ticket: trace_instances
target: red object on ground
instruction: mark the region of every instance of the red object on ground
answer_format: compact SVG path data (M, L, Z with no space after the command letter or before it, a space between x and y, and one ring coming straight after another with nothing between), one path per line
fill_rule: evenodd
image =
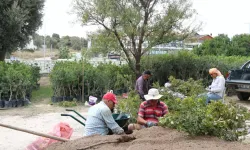
M54 128L52 132L48 133L51 135L67 139L71 139L70 138L73 132L73 129L68 125L70 124L64 123L60 122L62 123L57 124ZM43 150L49 146L50 145L59 141L52 139L43 137L39 137L39 138L26 147L26 150Z

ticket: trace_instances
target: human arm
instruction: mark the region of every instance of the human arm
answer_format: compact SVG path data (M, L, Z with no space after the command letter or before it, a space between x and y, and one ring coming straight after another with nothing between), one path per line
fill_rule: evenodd
M213 82L212 85L210 86L210 90L208 91L213 92L214 92L214 93L223 91L225 87L225 81L224 77L221 77L216 79L218 82L217 84L213 85Z
M103 109L101 112L101 114L105 122L109 129L111 129L114 134L123 134L124 132L124 131L115 121L110 110L108 109Z

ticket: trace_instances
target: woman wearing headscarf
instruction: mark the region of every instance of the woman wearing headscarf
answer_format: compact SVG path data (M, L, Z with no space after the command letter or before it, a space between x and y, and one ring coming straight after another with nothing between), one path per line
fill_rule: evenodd
M213 78L212 84L207 88L205 89L208 91L206 100L206 104L210 103L211 100L218 100L222 99L224 95L222 94L224 94L225 86L225 79L223 75L221 73L217 68L211 68L209 71L210 76Z

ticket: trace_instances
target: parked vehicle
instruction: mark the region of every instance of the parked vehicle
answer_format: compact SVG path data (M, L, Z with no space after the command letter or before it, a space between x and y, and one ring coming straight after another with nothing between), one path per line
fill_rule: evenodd
M227 92L226 90L227 95L231 95L236 94L240 101L241 100L248 100L250 96L250 61L248 61L239 69L234 69L229 71L226 77L226 84Z

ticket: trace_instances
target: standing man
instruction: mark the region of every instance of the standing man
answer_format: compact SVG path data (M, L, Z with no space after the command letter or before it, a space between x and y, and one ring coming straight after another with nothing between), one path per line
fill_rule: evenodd
M116 96L113 93L109 92L108 91L103 97L102 101L99 103L89 108L88 115L85 124L85 132L86 136L95 135L95 134L104 135L108 135L109 133L109 129L111 130L113 134L122 134L125 132L124 131L115 121L112 115L112 114L111 110L114 109L115 105L116 104L117 104Z
M224 95L222 94L224 94L225 86L225 79L223 75L221 73L217 68L211 68L209 71L210 76L213 78L212 84L207 88L205 89L209 92L206 95L206 104L210 103L211 100L217 100L222 99Z
M148 92L149 88L150 88L149 79L151 77L151 73L148 69L147 71L144 71L142 75L143 76L141 76L137 79L135 89L138 93L140 97L141 100L144 101L145 101L144 94L145 96Z

